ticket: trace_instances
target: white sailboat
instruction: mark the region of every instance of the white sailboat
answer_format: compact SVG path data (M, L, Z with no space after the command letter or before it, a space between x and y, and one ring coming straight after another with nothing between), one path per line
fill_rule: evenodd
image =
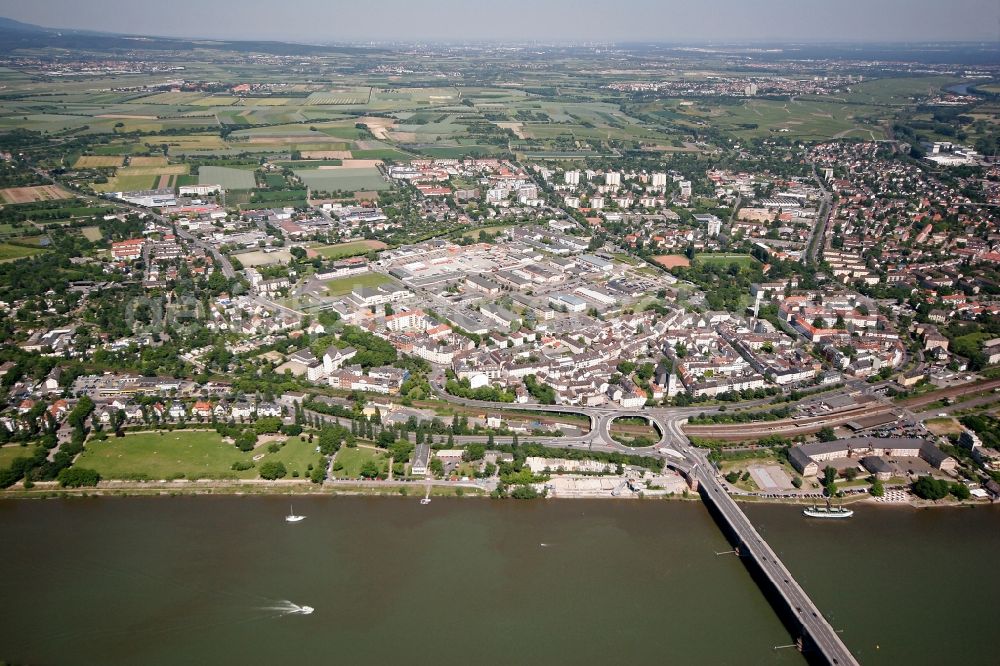
M285 518L286 522L292 523L296 523L301 521L305 519L305 515L298 515L294 514L294 511L290 504L290 512Z
M420 500L420 504L423 505L430 504L431 500L429 496L431 488L428 484L426 491L425 497Z

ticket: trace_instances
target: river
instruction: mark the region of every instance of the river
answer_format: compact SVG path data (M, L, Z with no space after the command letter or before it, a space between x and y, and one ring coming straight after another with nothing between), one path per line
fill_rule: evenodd
M435 500L426 507L411 498L296 498L294 511L309 516L300 524L286 524L287 499L253 497L163 497L0 502L5 581L0 588L0 661L45 664L235 664L312 663L559 664L644 662L714 664L804 664L795 649L773 649L790 642L788 634L736 556L715 554L730 549L704 507L698 502ZM990 562L1000 543L1000 511L989 509L942 511L864 508L851 521L835 524L804 521L794 507L754 506L748 512L864 663L991 663L990 604L1000 590L1000 578ZM315 607L311 616L286 612L293 603Z

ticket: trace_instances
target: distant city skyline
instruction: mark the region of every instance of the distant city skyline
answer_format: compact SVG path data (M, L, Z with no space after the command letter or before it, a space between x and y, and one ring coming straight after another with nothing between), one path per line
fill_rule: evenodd
M642 0L506 0L502 3L483 0L381 0L377 14L365 3L330 2L322 0L292 0L279 4L257 0L203 2L199 0L176 0L168 5L148 0L42 0L29 4L0 0L0 16L53 28L80 29L175 37L210 37L226 39L262 39L320 43L375 41L496 41L607 42L651 41L680 43L767 42L1000 41L1000 4L994 0L846 0L822 2L811 0L721 0L711 3Z

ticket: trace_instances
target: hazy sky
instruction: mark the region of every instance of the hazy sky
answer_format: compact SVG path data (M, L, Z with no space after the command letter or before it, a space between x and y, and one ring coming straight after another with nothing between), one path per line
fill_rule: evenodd
M399 0L33 0L0 0L0 15L45 26L170 36L289 40L319 42L374 40L418 40L701 41L859 41L1000 40L1000 0Z

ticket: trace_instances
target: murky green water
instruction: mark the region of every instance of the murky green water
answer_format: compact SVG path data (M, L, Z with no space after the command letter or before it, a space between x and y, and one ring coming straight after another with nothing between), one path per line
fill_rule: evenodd
M697 503L665 502L436 500L426 507L411 498L302 498L294 508L309 517L295 526L284 523L287 499L232 497L0 501L4 582L0 589L0 662L51 664L271 664L275 663L556 664L602 663L800 664L800 654L774 648L790 638L738 559L714 554L729 547L703 506ZM990 605L1000 591L1000 578L990 566L1000 544L1000 512L982 509L956 512L864 509L842 525L808 523L792 507L749 507L751 516L865 663L997 663ZM315 607L312 615L287 614L287 602Z

